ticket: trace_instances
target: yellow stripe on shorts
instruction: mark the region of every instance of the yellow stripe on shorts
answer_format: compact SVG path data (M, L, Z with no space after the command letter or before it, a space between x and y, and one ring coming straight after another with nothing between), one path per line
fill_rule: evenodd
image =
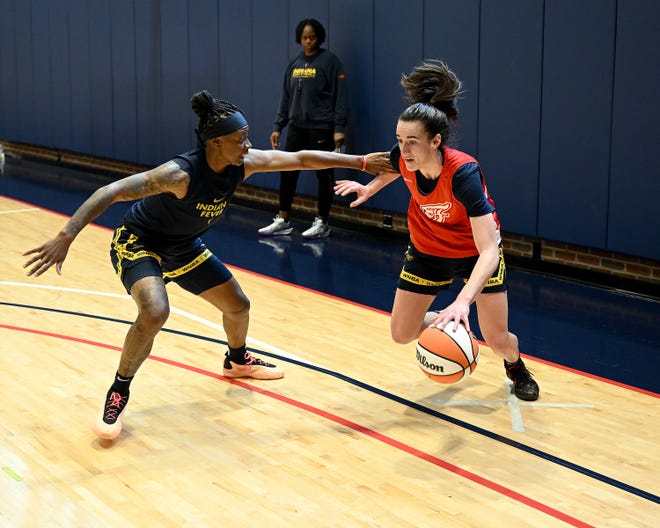
M485 285L485 287L502 285L504 281L505 269L506 269L505 264L503 252L503 248L501 246L499 249L499 264L497 273L494 277L489 278Z
M454 281L453 280L441 281L431 281L410 273L403 270L401 271L400 278L408 282L419 285L424 286L428 286L435 287L450 284Z
M188 272L197 267L210 258L212 255L211 250L207 249L192 261L185 265L175 270L168 272L163 273L163 276L166 278L172 279L180 276Z
M117 267L116 272L121 278L123 266L122 263L125 260L130 261L134 261L140 258L147 257L152 257L160 263L162 258L157 254L146 250L142 250L135 252L127 249L127 245L135 243L138 239L137 235L130 234L126 243L122 244L118 242L122 232L126 230L125 226L122 226L116 230L112 243L117 255Z

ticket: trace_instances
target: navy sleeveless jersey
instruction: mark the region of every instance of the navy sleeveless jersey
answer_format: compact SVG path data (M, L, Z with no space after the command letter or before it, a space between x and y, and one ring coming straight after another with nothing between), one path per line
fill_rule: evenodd
M191 176L186 197L179 199L166 193L146 197L134 203L123 219L123 223L130 232L145 239L167 245L191 242L205 232L218 221L235 192L237 186L244 178L244 165L237 166L229 165L220 173L214 172L207 164L204 150L200 149L176 156L172 160Z

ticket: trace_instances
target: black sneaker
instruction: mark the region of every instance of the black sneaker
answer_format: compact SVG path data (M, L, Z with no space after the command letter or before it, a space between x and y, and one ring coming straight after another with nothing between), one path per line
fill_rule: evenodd
M107 395L104 407L101 411L94 425L93 429L96 435L104 439L114 439L119 435L122 429L122 417L129 397L122 395L115 391L110 390Z
M514 389L514 393L519 399L527 401L534 401L538 399L539 395L539 386L525 366L521 357L517 362L510 364L505 361L504 362L507 377L513 382Z

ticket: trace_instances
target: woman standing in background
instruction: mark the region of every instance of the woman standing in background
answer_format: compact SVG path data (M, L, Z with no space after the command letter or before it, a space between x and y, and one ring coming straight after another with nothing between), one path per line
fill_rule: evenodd
M284 151L291 152L307 149L332 151L340 149L344 142L344 131L347 121L347 94L345 73L341 62L336 55L320 47L325 42L326 32L321 23L309 17L301 21L297 26L295 34L296 42L302 46L302 51L291 60L286 69L280 104L270 141L273 149L279 148L281 131L289 125ZM288 171L280 173L279 212L271 224L258 230L261 236L289 235L293 230L290 221L290 214L300 171ZM320 238L330 235L328 220L334 193L334 174L332 169L316 170L318 182L317 215L311 227L302 233L303 238Z

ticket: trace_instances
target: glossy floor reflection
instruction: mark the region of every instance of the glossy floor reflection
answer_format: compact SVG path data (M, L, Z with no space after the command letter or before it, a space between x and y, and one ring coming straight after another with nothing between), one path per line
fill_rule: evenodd
M570 281L530 273L509 267L510 329L519 336L523 352L532 356L646 390L660 393L660 302ZM228 264L385 311L390 310L405 244L400 240L380 239L334 227L330 237L319 240L303 240L300 235L309 222L293 218L295 230L291 236L264 238L256 230L270 222L274 211L256 210L232 204L219 224L204 236L207 246ZM9 159L0 184L1 194L69 215L103 180L82 171L24 160ZM97 224L112 227L119 221L128 204L117 204L98 219ZM454 289L436 301L438 309L450 302ZM477 320L473 312L470 319L474 331L479 336Z

